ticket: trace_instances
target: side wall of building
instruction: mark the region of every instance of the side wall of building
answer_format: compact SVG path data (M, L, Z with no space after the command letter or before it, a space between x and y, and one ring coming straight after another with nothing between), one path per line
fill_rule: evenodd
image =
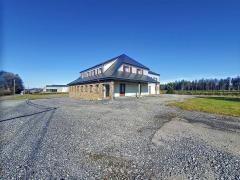
M150 83L149 82L148 87L149 94L160 94L160 89L158 88L160 88L159 84L154 83Z

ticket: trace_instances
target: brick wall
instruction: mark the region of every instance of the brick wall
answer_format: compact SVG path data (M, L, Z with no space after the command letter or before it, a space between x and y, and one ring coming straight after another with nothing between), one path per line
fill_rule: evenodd
M75 98L91 100L104 99L104 93L105 91L104 84L109 84L110 88L109 93L109 97L106 98L113 98L113 94L114 84L113 82L107 82L105 83L98 83L88 84L78 85L70 86L69 89L69 96Z

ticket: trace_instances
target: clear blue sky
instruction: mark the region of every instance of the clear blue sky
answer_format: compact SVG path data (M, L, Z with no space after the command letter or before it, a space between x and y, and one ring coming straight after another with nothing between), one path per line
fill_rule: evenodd
M137 60L160 74L163 82L182 79L192 79L235 76L240 74L240 0L138 0L134 1L128 0L111 0L107 1L91 0L82 1L77 0L2 0L2 41L2 70L18 73L24 81L26 87L42 87L47 84L66 84L78 77L80 71L100 62L124 53Z

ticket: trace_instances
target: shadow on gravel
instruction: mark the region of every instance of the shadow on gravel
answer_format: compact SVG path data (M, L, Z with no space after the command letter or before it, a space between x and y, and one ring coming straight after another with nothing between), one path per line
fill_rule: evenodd
M53 110L50 115L43 127L40 133L39 134L40 137L37 139L36 143L32 146L32 150L31 153L28 158L26 162L26 165L29 167L33 167L34 164L37 160L37 155L41 148L41 145L49 127L49 125L52 119L55 112L55 110ZM31 174L32 176L35 172L34 171L30 171L30 172L26 174L26 178L29 179L30 177Z
M31 179L37 173L36 169L32 169L34 166L35 162L37 162L38 154L41 149L41 146L48 130L49 126L50 123L54 115L55 111L55 108L54 110L50 112L48 119L47 117L42 128L39 133L39 135L34 144L32 144L31 152L30 153L24 163L24 165L21 165L16 168L16 170L15 175L24 179ZM19 149L26 139L30 134L30 131L28 131L22 138L20 145L16 146L11 153L10 157L12 157L15 151ZM37 123L34 123L30 129L34 129L34 125L35 126L41 121L37 121ZM48 114L44 114L37 119L44 119L44 116ZM51 174L51 172L48 173Z
M56 107L48 107L41 105L35 104L29 101L26 101L26 104L30 105L28 106L33 106L39 109L45 109L45 110L38 112L33 113L19 116L14 117L0 120L0 122L3 122L12 120L24 117L27 117L42 113L44 113L50 111L55 110L58 108Z
M178 116L174 113L168 113L166 114L162 114L156 115L153 117L153 121L151 125L140 128L136 131L139 133L141 133L147 130L152 130L154 131L153 135L157 129L158 130L166 123L171 121L172 119L177 117Z
M240 132L240 125L237 121L236 123L229 121L228 120L223 118L223 119L212 118L206 117L202 116L204 117L198 116L194 117L190 117L186 115L184 115L183 118L184 119L190 123L201 123L206 125L213 129L222 130L222 131L235 132Z

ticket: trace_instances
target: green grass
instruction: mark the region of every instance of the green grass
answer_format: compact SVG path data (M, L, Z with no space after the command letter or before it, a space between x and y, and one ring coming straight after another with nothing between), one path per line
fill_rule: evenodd
M26 94L22 95L8 96L4 96L0 97L0 100L22 100L27 99L31 100L38 99L46 99L60 97L67 97L68 95L68 93L40 93L36 94Z
M225 115L234 116L240 116L240 98L238 97L199 97L197 98L189 99L185 101L181 102L175 102L170 104L178 107L182 109L193 111L198 111L210 113Z

